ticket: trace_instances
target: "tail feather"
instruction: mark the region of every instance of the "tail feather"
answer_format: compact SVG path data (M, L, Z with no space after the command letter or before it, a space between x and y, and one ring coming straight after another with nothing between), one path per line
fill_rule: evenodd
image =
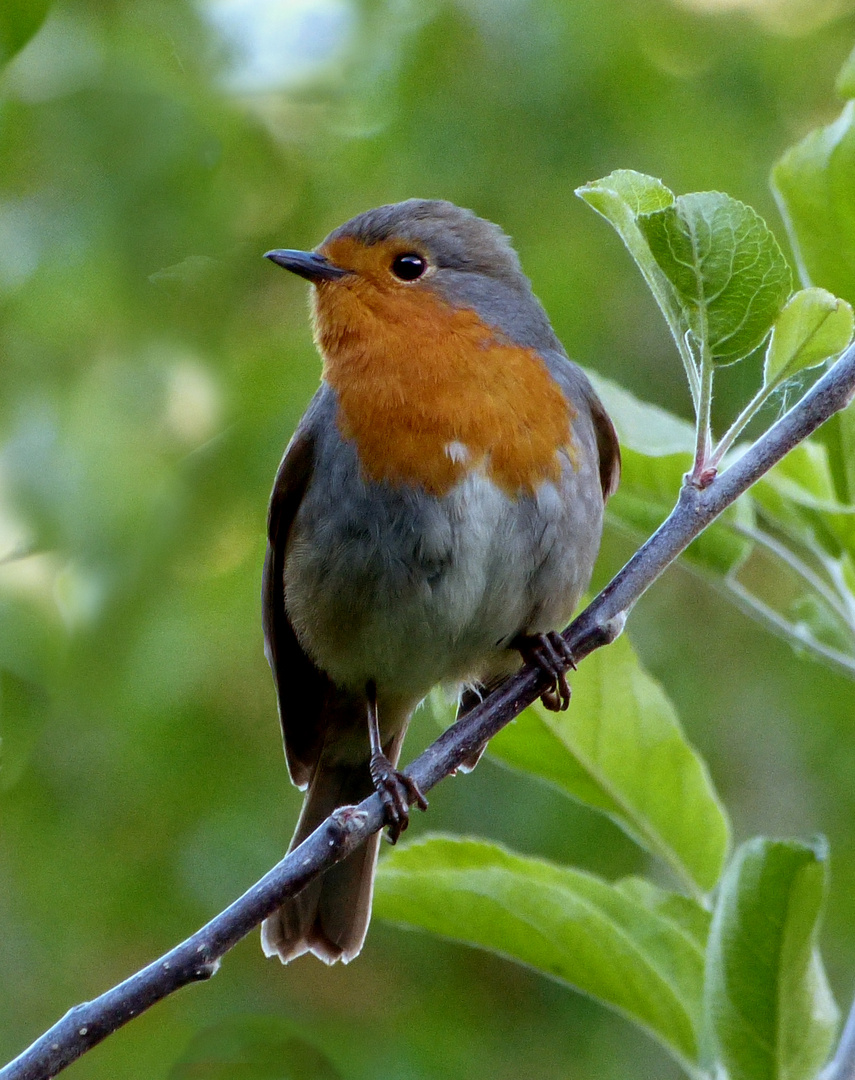
M348 857L328 870L264 921L261 934L262 949L267 956L278 956L284 964L309 951L329 965L341 959L346 964L358 955L362 947L370 920L374 876L381 837L378 832ZM309 785L301 815L289 850L293 850L338 807L359 802L374 791L367 759L357 765L325 761L323 754ZM395 766L403 736L401 731L383 750Z

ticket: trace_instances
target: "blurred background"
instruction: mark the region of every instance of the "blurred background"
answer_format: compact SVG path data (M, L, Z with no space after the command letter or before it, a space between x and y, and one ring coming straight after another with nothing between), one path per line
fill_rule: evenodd
M574 187L623 166L660 176L676 192L718 188L755 206L786 241L766 180L774 159L812 127L837 115L833 78L855 42L854 0L65 0L5 0L0 23L0 355L0 1061L12 1057L71 1006L108 988L212 917L283 855L301 799L288 780L261 635L259 589L267 499L279 457L320 376L307 319L306 286L260 258L272 246L309 247L357 211L411 196L448 198L500 223L511 235L570 355L684 417L691 411L682 371L657 310L615 234L573 195ZM176 994L70 1067L77 1080L116 1077L552 1078L678 1076L676 1068L649 1039L574 992L494 957L376 922L358 962L331 971L308 959L284 969L262 957L256 934L239 945L212 983ZM664 684L730 808L737 836L827 834L832 844L832 885L822 945L834 990L846 1008L855 984L855 740L852 684L771 636L679 566L639 604L628 630L646 665ZM411 828L477 834L612 877L648 869L636 848L608 821L486 760L472 776L445 782ZM747 363L719 377L718 421L732 414L758 370ZM595 583L602 584L634 549L627 537L608 529ZM404 752L407 761L436 734L430 715L419 715Z

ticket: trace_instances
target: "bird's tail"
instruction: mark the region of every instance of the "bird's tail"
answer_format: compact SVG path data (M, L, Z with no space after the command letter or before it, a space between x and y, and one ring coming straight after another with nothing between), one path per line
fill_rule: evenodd
M375 833L357 850L316 879L264 921L261 933L262 949L267 956L278 956L284 964L308 951L329 965L339 960L346 964L358 955L362 947L370 919L374 877L381 834ZM307 791L302 811L289 850L299 845L338 807L360 802L374 791L367 759L357 765L329 760L322 754ZM383 750L394 767L397 763L404 734L401 730Z

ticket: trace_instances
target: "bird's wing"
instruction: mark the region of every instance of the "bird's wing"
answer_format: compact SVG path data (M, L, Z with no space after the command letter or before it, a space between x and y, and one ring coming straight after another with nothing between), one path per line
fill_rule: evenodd
M265 652L273 674L288 766L292 781L300 788L305 788L312 775L322 744L321 715L332 687L329 679L314 663L301 646L285 609L284 590L285 557L290 529L312 474L315 451L315 438L310 429L301 426L287 447L275 479L268 513L268 542L263 573L262 596L262 617L265 641Z
M621 472L621 456L617 433L599 397L587 376L579 365L571 361L563 350L547 349L540 352L550 372L559 384L571 403L579 403L582 398L589 408L599 459L599 472L604 502L617 490Z
M588 397L599 457L599 469L604 501L614 494L619 484L621 472L621 454L616 430L599 397L589 383L588 388Z

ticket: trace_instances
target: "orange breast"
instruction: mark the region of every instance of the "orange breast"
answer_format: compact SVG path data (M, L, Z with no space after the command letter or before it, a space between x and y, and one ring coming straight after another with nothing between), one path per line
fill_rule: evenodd
M511 496L535 491L542 482L559 478L559 450L572 451L571 421L576 414L536 352L501 340L472 310L453 308L428 288L384 287L376 281L355 275L340 282L323 283L315 292L316 339L324 360L324 377L338 394L342 435L356 442L365 475L372 480L419 485L435 496L446 494L471 468L479 469Z

